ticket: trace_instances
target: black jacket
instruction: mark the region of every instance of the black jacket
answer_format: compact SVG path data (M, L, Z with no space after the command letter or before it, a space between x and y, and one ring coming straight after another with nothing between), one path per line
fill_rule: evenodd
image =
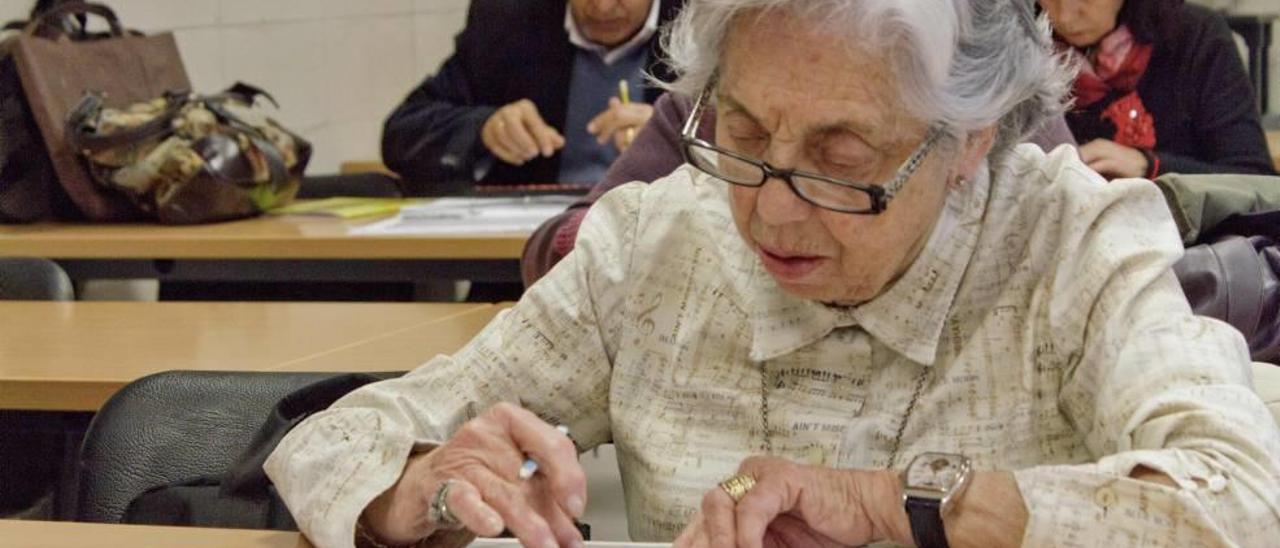
M1167 35L1157 41L1149 65L1137 88L1138 94L1154 120L1157 142L1155 151L1160 161L1160 173L1222 173L1273 174L1273 169L1258 112L1255 95L1229 28L1222 17L1202 7L1184 4L1171 17L1178 18ZM1068 114L1067 120L1078 142L1083 145L1097 138L1113 139L1116 126L1100 116L1104 109L1118 97L1114 94L1089 107Z
M405 178L411 189L450 183L453 188L470 186L477 161L489 155L479 136L483 123L500 106L525 98L532 100L547 123L563 132L575 51L563 26L567 4L564 0L472 0L465 28L456 38L455 51L434 76L429 77L385 120L381 150L385 165ZM494 158L492 167L478 184L554 183L559 173L560 154L548 158L538 157L522 166L509 165ZM658 52L659 32L650 41L651 52L647 72L668 81L672 76ZM660 2L660 24L673 18L683 0L654 0ZM653 102L661 91L650 87L644 94L646 102Z

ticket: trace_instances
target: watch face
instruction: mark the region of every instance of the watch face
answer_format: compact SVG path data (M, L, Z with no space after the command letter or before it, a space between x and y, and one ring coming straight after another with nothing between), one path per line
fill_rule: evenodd
M914 459L907 470L906 485L913 489L922 489L943 492L948 491L959 482L967 467L967 462L962 457L941 453L924 453Z

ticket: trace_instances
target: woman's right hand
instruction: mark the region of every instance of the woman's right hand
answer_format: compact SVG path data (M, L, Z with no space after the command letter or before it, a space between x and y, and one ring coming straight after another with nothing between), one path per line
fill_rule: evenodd
M380 541L395 544L409 544L429 536L439 528L430 518L430 508L438 491L445 481L452 482L445 501L448 510L465 528L479 536L496 536L507 528L526 546L538 547L581 546L583 540L572 519L582 516L586 502L586 479L571 440L532 413L513 404L499 403L480 416L466 423L444 444L429 452L411 456L398 482L372 501L364 512L365 527ZM529 480L521 480L518 475L526 455L539 463L538 472Z

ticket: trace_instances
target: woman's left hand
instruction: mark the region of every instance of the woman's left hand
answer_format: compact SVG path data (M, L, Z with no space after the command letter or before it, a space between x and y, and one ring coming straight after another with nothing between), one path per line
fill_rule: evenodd
M1113 141L1105 139L1096 139L1084 145L1079 150L1082 160L1091 168L1108 179L1125 178L1139 178L1146 177L1149 169L1147 157L1140 150L1119 144Z
M900 509L897 477L890 471L838 470L800 465L779 458L751 457L741 464L737 473L753 476L756 484L736 503L719 485L707 492L702 501L700 512L675 542L676 548L733 547L738 548L862 545L888 537L889 524L868 510L888 505L890 509Z

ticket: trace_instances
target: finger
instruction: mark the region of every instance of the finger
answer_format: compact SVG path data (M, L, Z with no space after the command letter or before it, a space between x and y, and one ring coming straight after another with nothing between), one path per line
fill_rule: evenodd
M735 546L736 529L735 522L734 501L723 489L718 486L706 492L702 500L701 508L703 528L708 540L708 545L714 548L731 548Z
M553 155L564 146L564 138L553 128L544 124L535 134L536 139L538 140L541 151L545 157L549 157Z
M549 126L542 117L536 106L531 101L523 100L515 105L521 114L521 121L534 143L533 155L541 154L545 157L550 157L558 149L551 138L552 135L559 135L557 131Z
M500 534L506 526L499 513L484 501L478 489L467 480L453 480L445 503L450 513L466 528L477 535L487 537L493 537Z
M596 135L599 133L599 129L605 122L607 120L614 117L614 108L608 108L601 112L588 122L587 127L588 134Z
M757 479L757 484L740 499L734 508L737 542L739 548L761 548L766 531L770 523L780 515L792 509L794 502L793 489L783 474L770 474Z
M538 144L529 128L528 114L521 110L517 110L504 126L505 134L510 145L523 156L526 161L538 155L539 149Z
M626 150L634 140L634 128L627 127L619 131L614 134L613 143L619 152L622 152Z
M556 499L565 511L575 517L581 517L586 505L586 482L585 473L578 461L576 448L569 437L561 433L527 410L511 404L500 404L494 408L500 419L505 420L512 439L520 450L528 454L538 462L540 474L545 476Z
M484 467L472 467L467 470L467 480L477 487L484 502L497 511L509 531L518 538L523 546L542 547L553 548L559 546L549 524L528 502L525 496L518 487Z
M1088 163L1089 167L1101 175L1109 177L1116 175L1117 171L1117 164L1112 158L1101 158Z
M519 165L524 163L523 159L506 143L505 137L499 129L504 124L499 122L500 118L495 118L494 120L486 124L482 130L482 141L491 153L502 161L509 164Z
M701 516L698 516L690 525L685 528L677 539L673 543L673 548L704 548L708 547L708 543L702 521Z
M545 477L538 476L531 480L526 488L526 492L530 491L543 494L543 496L534 495L543 502L539 508L541 514L548 523L561 546L572 546L580 544L583 540L582 535L574 524L572 518L562 510L552 498L548 496L547 483Z
M536 141L541 154L546 157L552 156L557 150L563 146L563 138L556 129L548 125L539 117L527 121L526 125Z
M489 148L492 153L502 161L506 163L519 166L525 163L524 157L513 149L505 142L505 138L494 137Z
M521 165L527 162L532 156L526 147L527 145L521 143L520 136L524 134L518 118L510 118L497 128L497 139L505 149L510 156L514 158L517 165Z

